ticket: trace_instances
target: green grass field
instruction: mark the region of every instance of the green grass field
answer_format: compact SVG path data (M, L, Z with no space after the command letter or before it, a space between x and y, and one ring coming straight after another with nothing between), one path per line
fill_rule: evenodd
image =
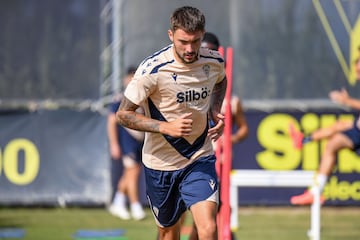
M122 229L126 230L123 239L134 240L156 240L156 230L154 222L149 210L147 209L147 218L142 221L124 221L111 216L105 209L97 208L0 208L0 230L6 228L20 228L25 230L25 237L20 238L26 240L66 240L77 239L72 236L79 229L93 230ZM239 228L235 233L236 239L241 240L299 240L308 239L306 233L310 224L310 212L309 207L239 207ZM321 211L321 240L356 240L360 239L360 208L352 207L323 207ZM190 216L186 221L187 226L191 224ZM185 235L182 239L186 239Z

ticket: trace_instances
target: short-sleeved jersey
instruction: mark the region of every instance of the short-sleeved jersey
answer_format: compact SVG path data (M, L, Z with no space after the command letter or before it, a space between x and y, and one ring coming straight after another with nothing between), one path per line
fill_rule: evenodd
M143 162L145 166L152 169L169 171L183 168L193 162L200 157L207 156L214 153L212 146L211 141L207 135L208 131L208 123L207 114L209 109L211 96L214 85L222 81L225 77L224 63L223 59L218 52L210 50L206 48L200 48L199 53L198 60L189 64L180 63L174 57L174 52L173 45L169 45L146 59L141 63L137 70L133 79L127 87L124 94L132 102L143 107L146 116L162 121L172 121L187 113L191 112L193 121L191 136L180 138L176 138L158 133L146 132L145 137L143 151Z

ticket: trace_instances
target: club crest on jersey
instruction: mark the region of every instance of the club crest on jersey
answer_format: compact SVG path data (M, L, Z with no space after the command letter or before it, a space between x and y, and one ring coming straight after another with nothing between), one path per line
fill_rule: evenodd
M206 63L203 67L203 70L205 74L207 77L208 79L210 71L210 66L207 64Z

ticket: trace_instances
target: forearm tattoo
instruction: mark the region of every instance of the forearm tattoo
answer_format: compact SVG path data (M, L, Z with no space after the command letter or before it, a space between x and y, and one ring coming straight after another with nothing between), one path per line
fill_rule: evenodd
M116 115L117 121L120 124L125 127L132 129L141 131L154 132L159 132L159 127L160 123L158 120L152 119L147 117L142 114L136 112L136 110L139 106L133 103L125 97L124 97L120 105Z
M211 111L214 112L220 113L222 104L225 96L227 84L227 78L225 77L221 82L215 85L212 93L211 104Z

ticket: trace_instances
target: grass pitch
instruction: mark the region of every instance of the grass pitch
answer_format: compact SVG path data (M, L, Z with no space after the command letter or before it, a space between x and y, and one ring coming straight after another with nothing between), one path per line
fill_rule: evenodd
M79 230L94 230L125 229L124 239L133 240L156 240L156 227L149 209L147 209L147 219L140 221L124 221L110 215L105 209L97 208L0 208L0 230L6 228L19 228L25 230L25 236L20 239L27 240L75 240L74 234ZM235 233L236 239L240 240L290 240L301 240L308 239L306 234L310 224L310 209L307 207L239 207L239 227ZM321 210L321 240L356 240L360 239L360 208L354 207L323 207ZM187 226L191 224L191 217L188 217L186 221ZM186 235L181 238L186 240Z

